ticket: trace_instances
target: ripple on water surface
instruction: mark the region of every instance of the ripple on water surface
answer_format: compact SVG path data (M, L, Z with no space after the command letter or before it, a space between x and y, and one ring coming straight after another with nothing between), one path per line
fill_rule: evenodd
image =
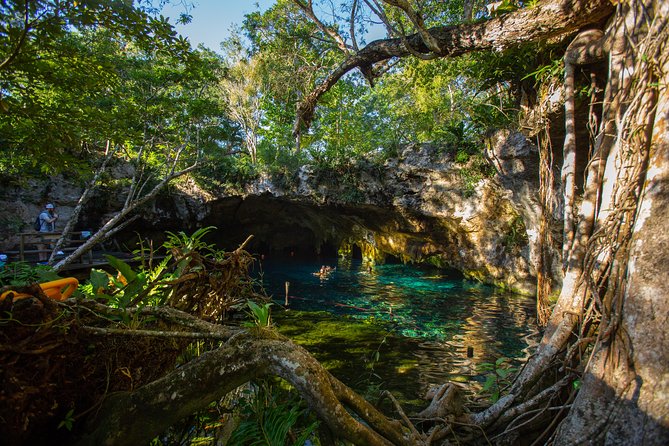
M307 348L336 376L360 391L374 382L398 395L405 401L418 400L430 386L450 380L482 379L475 366L483 362L493 362L500 357L525 359L529 349L535 345L538 336L535 324L535 306L532 298L506 293L484 285L447 275L435 269L396 264L376 266L370 269L359 262L330 262L337 269L323 279L312 274L320 268L321 263L292 260L282 262L263 262L261 279L266 291L282 306L285 298L285 283L289 282L289 311L284 312L275 307L273 313L280 331ZM467 355L467 348L473 348L473 358Z

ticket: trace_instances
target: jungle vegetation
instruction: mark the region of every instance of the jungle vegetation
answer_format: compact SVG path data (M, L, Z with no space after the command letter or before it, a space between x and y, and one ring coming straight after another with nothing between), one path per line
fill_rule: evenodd
M526 443L531 444L666 444L669 438L669 344L664 324L667 315L666 245L668 142L669 5L659 0L612 2L602 0L503 2L409 0L278 0L266 11L248 15L236 35L222 44L221 52L192 47L159 13L161 4L117 0L33 1L7 0L0 7L0 179L13 183L58 172L72 174L91 189L107 182L126 182L131 192L124 218L141 207L156 188L189 176L207 189L229 193L262 173L290 180L300 165L337 172L362 159L381 163L408 143L439 144L468 170L481 164L481 142L487 131L499 127L524 128L531 113L545 117L532 127L541 155L541 196L545 220L537 302L545 332L538 350L488 408L474 410L463 403L456 385L445 383L422 413L406 415L398 403L385 414L326 371L308 352L272 331L269 307L246 280L247 254L243 248L224 254L194 237L172 234L165 250L171 254L164 263L143 265L139 272L117 262L118 276L92 276L80 301L55 304L34 287L22 289L36 299L2 300L2 362L8 407L21 408L4 414L6 436L17 443L46 437L60 423L63 441L82 444L146 444L221 401L242 400L247 416L232 436L241 444L303 444L306 437L324 444L348 443L382 445ZM60 385L73 390L72 357L82 361L92 383L84 396L44 392L50 404L29 412L27 403L39 391L23 375L26 358L39 358L40 370L51 370L40 386ZM564 83L563 147L555 147L544 99ZM242 310L248 297L251 327L227 325L227 310ZM105 174L109 164L128 164L136 173L129 180ZM369 26L383 26L388 38L365 43ZM255 399L236 398L235 392L252 380ZM563 230L559 238L548 230L557 215ZM289 396L273 389L277 382L267 377L280 377ZM575 140L576 128L587 128L591 138ZM573 110L585 103L587 126ZM136 364L149 356L154 361L141 373ZM561 263L560 278L550 275L551 263ZM42 431L20 430L33 421ZM557 303L547 300L557 288ZM54 369L52 361L69 358Z

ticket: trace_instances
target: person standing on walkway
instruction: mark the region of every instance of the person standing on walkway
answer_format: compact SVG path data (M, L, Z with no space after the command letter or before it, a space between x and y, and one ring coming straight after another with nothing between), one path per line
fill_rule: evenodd
M50 203L45 205L45 208L39 215L40 226L39 233L50 233L55 232L55 225L59 217L56 212L54 204ZM39 252L38 254L40 263L46 261L48 257L47 252ZM39 251L46 251L48 245L44 244L38 244L37 246ZM42 240L49 237L42 236Z

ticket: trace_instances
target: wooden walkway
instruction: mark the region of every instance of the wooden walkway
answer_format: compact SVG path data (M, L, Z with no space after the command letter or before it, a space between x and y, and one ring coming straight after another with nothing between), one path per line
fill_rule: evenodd
M79 278L87 278L91 269L96 268L110 271L111 266L104 255L109 255L118 258L131 265L135 265L143 261L132 254L122 250L116 241L111 243L115 249L104 249L103 245L98 244L75 261L63 267L60 271ZM39 260L39 253L45 253L48 257L52 253L53 247L62 234L58 232L46 233L32 232L20 233L19 250L2 251L8 256L7 262L14 262L21 261L36 264ZM86 231L76 231L71 233L61 249L63 254L56 257L56 262L75 250L84 243L91 234ZM161 261L165 255L153 255L153 260Z
M62 234L61 232L51 232L47 233L33 232L19 233L20 238L18 250L3 251L8 257L8 262L14 262L18 261L32 263L38 263L40 254L46 254L47 258L51 255L55 244ZM77 269L83 269L107 265L108 263L104 257L105 253L126 260L132 255L122 251L117 242L114 242L115 251L105 250L102 245L97 244L90 250L71 264L65 267L64 270ZM69 234L68 238L59 250L63 253L59 255L55 258L58 260L73 252L80 246L86 242L91 233L88 231L74 231Z
M20 240L18 250L5 251L9 261L37 262L39 259L39 254L51 255L54 246L56 242L63 234L59 232L27 232L19 234ZM60 250L66 255L74 251L80 246L85 243L91 232L83 231L75 231L70 234ZM94 262L92 249L78 260L79 263L88 263L90 264Z

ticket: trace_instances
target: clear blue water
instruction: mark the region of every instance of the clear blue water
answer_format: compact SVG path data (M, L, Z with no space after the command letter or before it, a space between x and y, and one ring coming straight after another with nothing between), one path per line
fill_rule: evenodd
M404 401L419 399L430 386L450 380L462 381L483 379L476 366L483 362L493 362L500 357L516 358L521 363L538 339L534 299L505 292L474 282L451 276L437 269L398 264L380 265L370 269L359 261L345 262L337 259L314 261L294 259L273 260L267 259L261 263L258 274L265 290L275 301L273 314L279 330L307 348L338 377L359 390L373 382L401 394ZM313 275L323 264L337 267L325 278ZM285 282L289 282L288 305L285 306ZM473 349L473 357L468 357L467 348Z

